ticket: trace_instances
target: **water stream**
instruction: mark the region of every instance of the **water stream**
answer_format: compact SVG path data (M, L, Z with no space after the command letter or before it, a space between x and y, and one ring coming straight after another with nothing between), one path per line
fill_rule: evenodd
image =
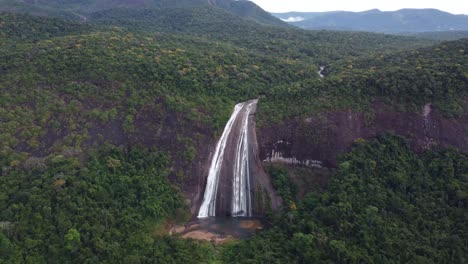
M250 148L250 142L251 128L249 120L250 115L256 110L257 100L251 100L236 105L232 114L226 125L221 137L218 142L210 164L206 186L203 200L199 211L198 218L214 217L217 213L217 200L221 197L225 200L230 198L230 203L226 203L230 206L230 216L235 217L249 217L252 215L251 194L250 157L251 153ZM232 189L228 192L219 194L220 178L223 178L223 186L230 183ZM228 190L224 187L222 191Z
M323 72L325 68L325 66L320 66L320 71L319 69L318 73L320 77L320 78L324 78L325 76L324 77Z

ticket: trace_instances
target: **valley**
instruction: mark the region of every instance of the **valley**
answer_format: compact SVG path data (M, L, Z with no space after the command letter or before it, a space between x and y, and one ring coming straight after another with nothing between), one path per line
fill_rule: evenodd
M466 260L468 187L468 41L463 34L447 42L445 34L432 37L408 35L400 36L377 33L298 29L279 20L250 1L159 1L103 1L99 0L47 1L0 0L0 263L362 263L462 263Z

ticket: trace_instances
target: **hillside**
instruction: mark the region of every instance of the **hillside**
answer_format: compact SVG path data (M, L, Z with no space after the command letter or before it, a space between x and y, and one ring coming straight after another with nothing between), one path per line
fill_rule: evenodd
M468 149L468 137L465 131L468 127L468 108L467 99L468 70L467 57L468 39L451 42L446 42L437 46L387 55L381 55L341 60L326 66L323 79L309 79L291 84L285 87L278 87L266 94L266 98L259 107L257 119L261 127L262 158L267 159L274 154L287 159L294 159L304 163L311 160L320 161L328 166L336 166L338 157L348 151L357 138L373 138L377 135L388 132L407 137L411 142L411 146L418 151L437 146L455 146L465 151Z
M266 123L272 123L276 119L280 120L285 119L289 116L307 115L309 111L313 111L324 107L323 103L329 101L311 100L311 98L324 97L336 99L340 98L342 106L353 106L364 111L370 102L377 99L395 105L400 109L405 109L409 111L419 111L426 103L431 102L448 117L462 116L464 101L467 95L468 62L467 57L468 39L447 42L431 47L383 55L366 56L355 58L349 58L337 61L326 66L323 73L327 76L323 79L307 79L303 82L298 82L293 85L294 89L284 89L279 96L276 91L271 94L273 100L267 108L276 114L268 113ZM303 103L293 105L299 100Z
M377 263L381 262L410 263L422 262L431 263L449 262L463 263L467 256L464 247L467 240L466 211L468 180L466 176L468 171L468 156L453 149L436 151L428 151L419 156L410 150L405 140L392 136L381 136L372 141L358 140L351 151L340 159L339 167L325 190L315 190L310 192L302 199L295 199L296 189L286 184L279 185L283 193L290 193L292 198L282 214L273 220L273 227L249 240L228 245L220 255L224 263L319 263L324 262L347 263ZM287 174L293 174L297 178L317 177L321 172L317 168L308 173L304 168L293 169L289 166L276 165L269 169L273 179L280 183L287 183Z
M29 3L23 1L11 0L0 0L0 12L22 13L27 14L38 16L59 17L57 18L70 19L75 20L84 19L84 17L71 11L67 11L46 6L38 5L33 5Z
M420 38L437 40L442 41L447 41L468 38L468 31L441 31L437 32L430 32L410 33L403 33L400 35L412 36Z
M213 29L213 36L195 37L191 34L175 35L171 33L136 34L121 28L108 29L86 24L61 23L56 19L40 19L23 15L1 15L3 47L5 51L1 56L4 109L22 112L25 116L17 119L14 114L4 122L13 122L11 128L4 128L2 145L13 150L41 154L48 154L56 150L57 142L64 140L74 148L82 148L94 142L99 129L106 123L114 125L120 134L108 137L119 144L133 138L141 142L149 140L139 135L132 138L131 133L140 133L135 127L138 123L138 117L152 105L161 105L164 110L160 118L170 114L188 118L187 122L198 122L203 130L220 129L233 102L290 90L289 84L319 79L316 73L318 64L331 63L339 58L386 51L406 46L413 47L424 43L415 39L363 33L351 39L352 33L315 32L301 35L301 31L258 27L256 31L237 39L230 33L235 32L240 36L240 30L235 28L226 35ZM81 109L77 114L67 113L55 114L58 106L47 104L48 101L61 102L60 109L65 110L72 102L74 110ZM37 96L43 97L43 104L28 104L39 100ZM62 127L50 128L64 122L72 128ZM20 127L24 132L19 134L15 132ZM133 96L136 102L126 102ZM200 28L200 36L207 29ZM273 40L269 38L273 33L277 37ZM78 136L80 140L66 140ZM94 135L90 135L94 125ZM99 107L93 104L100 101ZM218 42L225 38L226 42Z
M87 20L89 15L94 12L99 11L117 8L157 9L176 8L210 7L220 9L237 16L263 24L279 26L287 26L287 24L269 14L252 2L248 1L218 0L147 0L142 1L128 0L85 0L63 1L48 1L36 0L32 1L8 0L0 0L0 11L27 13L38 15L67 17L76 19Z
M287 82L297 78L296 72L310 72L310 77L316 75L304 64L286 68L280 59L260 55L232 45L199 38L166 34L141 35L117 28L100 32L92 28L87 32L82 32L88 26L67 24L61 28L55 19L40 19L19 15L2 15L2 39L7 41L0 57L0 89L1 155L0 205L2 261L13 263L21 262L42 263L124 262L157 260L164 263L200 263L215 255L211 246L166 236L166 221L187 221L191 216L191 202L201 181L203 165L207 161L215 136L223 126L235 101L248 99L267 89L273 83Z
M280 28L256 24L236 17L231 14L212 8L170 8L165 10L143 9L116 9L97 12L90 17L90 21L100 25L113 26L119 26L144 33L159 32L178 33L225 42L260 53L267 55L326 63L329 59L334 60L347 56L357 56L373 52L384 53L403 49L407 49L429 45L435 42L427 40L421 40L411 37L401 37L379 34L319 31L313 32L291 28Z
M290 24L306 29L348 30L355 31L360 31L390 33L415 32L444 31L459 31L468 30L468 15L455 15L445 12L433 9L404 9L396 11L381 11L376 9L362 12L350 12L338 11L334 12L312 13L290 12L292 13L276 13L275 16L286 21L292 21Z
M77 23L72 21L55 18L49 18L45 19L41 17L9 13L0 13L0 23L2 27L0 33L0 40L1 38L0 48L4 47L4 48L18 44L23 41L28 42L36 42L41 40L55 37L87 33L98 30L99 27L95 25Z
M256 23L217 7L187 7L184 1L171 1L182 5L168 8L128 8L128 4L152 4L156 1L119 1L116 8L96 11L107 1L88 0L95 13L86 14L86 23L55 18L5 13L0 14L0 213L0 263L246 263L389 262L462 263L467 257L464 248L468 240L466 226L468 152L468 39L436 44L430 40L370 33L311 31ZM185 225L196 216L205 186L208 165L217 142L235 104L259 97L256 132L260 153L258 165L265 168L278 194L282 195L283 205L277 212L271 209L271 197L263 189L253 190L263 200L254 202L264 209L264 230L249 239L228 238L224 244L186 240L170 231L175 224ZM83 1L39 1L42 10L61 10L82 15ZM318 74L319 66L325 66L323 79ZM220 6L225 1L207 1Z
M12 126L3 127L2 146L16 152L25 152L44 155L69 148L86 149L103 136L116 144L134 141L142 143L165 141L159 136L150 138L142 135L140 129L134 129L153 111L160 111L160 121L168 122L175 130L177 122L165 120L164 116L179 116L179 122L198 123L205 136L211 136L205 131L220 130L233 103L271 93L276 88L289 90L288 85L301 80L317 79L317 62L331 62L340 56L350 56L375 50L400 48L402 43L417 45L421 42L411 39L368 34L361 34L367 38L349 38L350 33L337 34L326 32L304 34L303 39L308 48L293 47L286 38L272 40L266 37L269 33L279 36L301 36L295 31L277 31L269 29L237 47L232 36L226 43L187 35L177 35L162 33L147 35L136 34L120 28L107 29L69 22L59 23L58 19L40 19L23 15L1 15L3 24L1 37L5 46L1 58L3 102L2 108L13 113L4 121ZM107 135L100 131L105 125L113 125L116 134ZM182 145L171 150L182 149L186 138L192 135L183 135L180 140ZM266 45L271 45L271 49L259 50ZM215 39L222 39L224 35L216 35ZM346 48L338 45L348 42ZM59 102L58 106L47 102ZM322 53L311 53L321 49ZM289 50L281 46L291 46ZM16 132L20 127L23 132ZM27 102L43 102L33 104Z

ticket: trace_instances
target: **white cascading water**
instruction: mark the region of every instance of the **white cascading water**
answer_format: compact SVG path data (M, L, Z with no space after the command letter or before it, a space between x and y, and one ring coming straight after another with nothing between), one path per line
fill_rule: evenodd
M242 124L237 144L233 176L233 184L232 207L231 214L236 217L244 216L243 217L251 216L251 197L250 193L249 156L249 117L253 108L257 102L256 100L250 102L246 104L246 109L242 117Z
M236 104L234 111L229 120L218 143L210 165L203 201L199 211L198 218L204 218L216 216L216 200L220 176L222 168L224 154L228 139L231 135L233 126L240 117L240 123L236 145L236 151L233 169L232 192L231 215L234 217L246 217L251 216L251 203L250 186L249 163L249 117L252 111L257 104L257 100L252 100L247 102Z
M325 68L325 66L320 66L320 70L318 72L318 76L319 74L320 78L324 78L325 76L324 77L323 72Z

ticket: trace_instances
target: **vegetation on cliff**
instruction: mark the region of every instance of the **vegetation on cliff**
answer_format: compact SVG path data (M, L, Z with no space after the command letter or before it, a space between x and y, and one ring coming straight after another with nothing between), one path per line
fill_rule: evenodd
M412 111L430 102L448 116L459 116L461 104L467 97L467 40L443 43L435 47L416 49L434 42L379 34L322 31L310 32L294 29L263 26L212 8L172 8L165 11L120 9L101 11L90 16L91 23L79 23L66 20L0 13L0 183L0 263L143 263L155 260L162 263L198 263L215 261L217 255L212 246L161 235L161 227L167 219L182 217L187 209L181 194L168 180L172 176L173 183L190 185L187 175L194 164L201 161L198 151L223 128L234 103L260 97L258 122L266 124L330 109L350 107L363 110L372 100L382 100L400 109ZM227 263L248 262L373 261L439 262L446 259L457 262L466 258L463 247L467 242L466 231L467 156L454 150L429 152L420 157L409 151L401 139L390 137L374 142L357 144L356 149L344 158L333 181L324 193L311 193L303 200L298 200L294 184L288 181L288 171L271 167L274 184L288 203L283 214L274 221L270 230L252 239L219 248L221 260ZM327 65L325 79L319 79L318 65Z
M318 263L330 261L342 263L439 263L443 262L460 263L467 259L466 244L468 240L468 230L466 225L468 204L468 156L453 149L429 151L420 156L410 151L404 139L392 136L386 136L370 142L358 141L353 150L342 159L339 168L325 192L311 192L295 206L285 207L285 212L276 218L272 228L250 240L235 243L229 246L221 253L223 261L227 263Z
M160 263L199 263L207 260L207 256L213 255L212 248L194 243L165 236L163 230L166 218L182 218L185 206L179 193L167 180L169 160L168 155L156 150L148 151L135 148L130 149L107 146L97 151L91 151L85 166L76 157L57 155L41 159L37 158L29 159L24 166L20 166L20 162L1 159L0 186L0 219L7 220L2 222L0 240L1 263L140 263L156 261Z
M305 83L318 78L313 60L333 61L338 57L352 56L359 48L363 54L367 48L373 52L383 47L379 43L390 49L409 41L410 45L418 45L419 41L412 42L406 38L388 37L383 35L363 34L358 38L349 38L353 33L341 33L319 32L305 36L301 44L295 43L302 35L295 31L283 31L259 26L261 34L256 38L250 34L240 47L232 41L220 42L209 37L201 38L190 35L177 35L170 33L133 33L127 29L102 27L44 18L40 19L24 15L1 14L2 29L0 37L4 40L0 57L2 76L0 80L2 95L0 109L4 126L0 127L1 147L3 154L17 151L29 153L42 153L59 152L68 148L82 149L98 139L103 126L112 126L118 133L130 135L135 132L135 123L147 112L157 113L155 119L159 120L171 115L176 117L179 123L196 123L203 127L212 127L217 132L223 127L234 103L266 95L265 104L297 90L296 85L290 85L301 81ZM337 94L341 93L339 89L330 86L324 90ZM111 143L120 144L124 142L110 138ZM243 35L238 30L231 38ZM308 53L315 49L317 56ZM311 45L319 45L312 50ZM282 46L292 48L282 50ZM327 103L336 99L326 99ZM288 41L289 33L293 38Z
M372 101L379 100L393 106L400 111L417 112L421 110L425 104L430 103L447 117L456 117L463 114L465 101L468 96L468 39L449 42L445 42L432 47L394 53L386 55L376 55L352 58L348 58L334 62L327 66L324 79L308 79L296 82L285 87L277 88L268 92L259 109L262 123L277 122L289 117L303 117L327 109L343 108L348 107L363 111L369 111L369 105Z

